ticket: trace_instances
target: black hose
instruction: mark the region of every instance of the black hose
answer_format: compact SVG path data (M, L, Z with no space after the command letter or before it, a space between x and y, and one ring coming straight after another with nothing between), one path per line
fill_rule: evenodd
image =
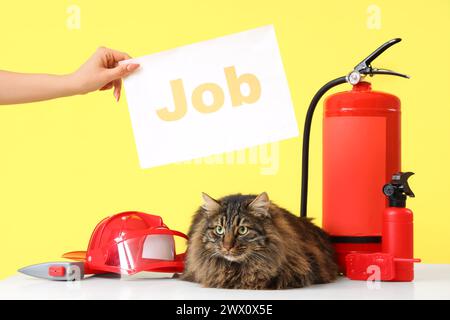
M301 198L300 217L307 217L307 205L308 183L309 154L310 133L313 116L316 107L321 98L327 91L336 86L347 82L345 76L343 76L330 81L326 84L316 93L311 101L306 115L304 127L303 137L302 160L302 169L301 192Z

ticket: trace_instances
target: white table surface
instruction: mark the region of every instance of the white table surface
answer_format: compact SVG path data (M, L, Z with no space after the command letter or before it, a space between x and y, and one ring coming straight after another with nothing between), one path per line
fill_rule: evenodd
M0 281L0 299L177 299L184 300L207 299L234 299L238 300L249 299L450 299L450 264L416 264L415 281L410 283L399 283L383 282L373 283L371 289L366 281L351 281L341 276L335 283L320 285L315 285L307 288L271 291L233 290L203 288L196 284L174 279L156 279L122 280L117 278L99 277L93 277L75 282L64 282L36 279L20 274L15 275Z

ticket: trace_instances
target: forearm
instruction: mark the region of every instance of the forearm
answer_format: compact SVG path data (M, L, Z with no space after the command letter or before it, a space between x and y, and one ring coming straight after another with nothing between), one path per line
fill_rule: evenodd
M100 47L79 69L68 75L33 74L9 72L0 70L0 105L5 104L15 104L46 100L51 99L78 94L83 94L98 90L106 90L114 88L113 94L117 101L120 97L122 78L127 76L136 70L140 65L136 63L129 63L119 64L120 61L131 59L128 54L107 48Z
M60 97L73 95L78 92L71 75L30 74L19 73L4 71L0 71L0 105L5 104L15 104L46 100Z

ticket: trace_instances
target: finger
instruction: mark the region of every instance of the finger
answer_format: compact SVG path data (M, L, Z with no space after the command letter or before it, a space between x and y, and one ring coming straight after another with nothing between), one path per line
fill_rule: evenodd
M113 82L114 90L113 94L117 102L119 101L120 97L122 84L122 80L120 79L118 79Z
M118 51L112 49L108 49L110 54L111 54L114 60L114 61L118 62L119 61L131 59L131 57L126 53Z
M97 50L97 54L110 56L115 59L113 60L120 61L130 59L132 58L126 53L122 52L112 49L101 46Z
M103 91L104 90L108 90L112 88L113 87L113 83L111 82L108 83L99 89L99 90Z
M132 63L130 64L121 64L114 68L104 70L107 76L109 82L117 79L119 79L128 75L135 71L138 67L139 69L139 64Z

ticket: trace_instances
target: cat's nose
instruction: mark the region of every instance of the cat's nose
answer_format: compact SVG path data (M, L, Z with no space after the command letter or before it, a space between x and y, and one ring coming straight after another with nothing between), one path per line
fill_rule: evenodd
M223 248L228 251L230 251L232 249L233 245L233 243L231 242L224 242L223 244Z

